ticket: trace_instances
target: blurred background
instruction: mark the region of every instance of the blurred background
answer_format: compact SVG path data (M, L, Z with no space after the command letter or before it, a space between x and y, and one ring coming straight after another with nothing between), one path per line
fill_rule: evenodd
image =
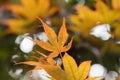
M73 56L77 63L78 64L79 64L83 61L88 60L92 60L92 64L100 64L106 68L107 72L111 71L115 71L119 76L120 72L120 1L118 0L0 0L0 80L26 80L22 78L26 72L32 68L28 66L24 65L16 65L14 64L21 61L32 60L31 56L36 55L35 49L43 52L47 54L48 53L36 45L30 42L27 42L26 37L29 37L33 39L37 39L45 41L47 41L47 38L45 34L41 24L39 20L37 19L38 17L42 19L55 30L57 34L61 25L63 17L67 18L66 19L67 30L69 35L68 40L68 42L73 35L74 39L72 47L68 52L71 56ZM21 47L22 43L24 45ZM28 44L28 46L25 45Z

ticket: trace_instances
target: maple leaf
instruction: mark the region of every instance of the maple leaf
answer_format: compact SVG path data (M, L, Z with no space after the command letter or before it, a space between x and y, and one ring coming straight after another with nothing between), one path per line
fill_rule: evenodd
M119 30L120 32L120 28L117 26L120 26L120 23L116 21L119 21L120 19L120 11L117 9L120 9L119 5L120 5L119 1L117 0L112 0L112 5L113 9L109 8L102 0L97 0L95 6L95 10L93 10L90 8L84 5L77 5L76 8L78 14L74 15L70 15L70 17L71 21L75 24L74 25L70 27L70 31L71 30L75 32L80 32L84 37L88 37L90 30L99 23L100 24L105 24L103 23L107 24L106 23L111 25L111 27L115 29L115 33L114 33L116 37L119 37L120 35Z
M63 59L63 64L65 71L67 74L66 76L68 76L68 80L86 80L87 77L89 72L90 68L91 61L85 61L80 64L78 68L77 65L75 61L71 56L66 53L65 52L65 56L64 54L62 61ZM97 78L91 78L91 80L95 80Z
M34 19L39 16L39 17L44 18L45 18L52 15L53 14L58 10L58 7L50 7L50 0L44 0L46 1L42 0L21 0L21 5L12 5L8 6L8 10L9 9L15 12L19 15L21 15L27 18L28 19ZM45 14L46 13L48 14Z
M66 73L65 74L64 70L62 70L60 66L57 64L56 65L56 61L52 60L54 59L48 58L46 60L47 55L46 57L46 55L42 53L37 51L40 55L42 55L45 59L42 59L38 57L34 56L32 56L38 60L38 62L36 61L32 61L20 62L16 64L24 64L32 66L35 66L35 68L27 72L29 72L34 70L38 70L45 69L43 70L47 71L48 74L52 76L51 79L52 80L67 80Z
M67 32L65 23L65 19L63 19L63 23L58 34L58 38L57 36L53 29L51 28L45 23L40 19L38 20L40 20L42 24L46 34L48 38L49 42L46 42L38 40L33 40L34 42L42 48L51 52L49 56L47 57L50 58L57 57L61 52L65 52L69 50L72 44L73 38L71 40L68 44L69 45L64 46L67 40L68 35Z
M54 60L50 58L51 59L47 59L45 58L46 60L38 58L39 57L35 57L38 59L38 62L33 61L21 62L17 64L25 64L33 66L37 66L32 70L37 70L44 69L48 74L52 76L51 80L95 80L100 77L95 77L87 78L90 68L91 61L86 61L82 62L77 68L77 65L75 61L69 54L65 53L65 54L62 58L64 70L63 68L62 70L60 66L56 64Z
M51 7L50 2L50 0L19 0L21 1L21 5L13 4L15 5L8 5L6 8L12 11L17 14L16 17L17 18L12 19L8 19L4 21L3 22L8 25L9 28L8 29L6 32L8 33L21 34L27 32L34 32L34 29L35 31L37 27L35 26L37 26L35 22L36 21L36 17L40 17L40 18L44 19L52 15L60 9L57 7Z
M49 65L43 66L43 70L44 68L54 79L59 80L87 80L85 79L90 80L95 80L100 77L88 78L87 78L90 68L91 61L86 61L82 62L77 68L77 65L75 61L69 54L65 53L65 54L62 59L64 70L61 69L54 65L50 66L52 65Z

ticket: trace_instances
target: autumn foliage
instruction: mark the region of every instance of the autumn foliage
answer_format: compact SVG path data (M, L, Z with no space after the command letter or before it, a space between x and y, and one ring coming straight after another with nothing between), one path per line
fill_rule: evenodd
M95 10L92 9L87 6L83 5L79 5L79 3L76 7L77 14L74 14L70 15L70 17L71 21L75 24L69 29L75 32L79 32L80 33L84 36L85 36L85 37L89 35L89 33L88 33L95 25L107 23L111 25L114 30L113 34L114 34L117 39L120 35L120 29L119 27L120 23L118 22L120 19L120 5L119 7L120 3L119 0L112 0L111 2L112 8L108 7L102 0L97 0L94 6Z
M33 32L33 29L36 29L35 21L38 16L42 18L43 19L44 19L52 15L56 12L58 11L58 7L50 7L50 0L45 0L47 1L41 0L19 0L21 1L21 5L8 5L7 8L8 9L12 11L17 14L16 17L17 18L6 20L5 22L8 26L9 24L9 28L7 32L7 33L11 33L20 34L27 32ZM32 26L29 26L30 25Z
M37 40L33 40L36 44L46 50L50 51L51 53L47 56L42 53L38 51L37 52L42 55L44 56L45 60L37 57L34 57L39 61L37 62L33 61L21 62L17 64L25 64L34 66L37 67L32 70L38 70L43 69L48 72L48 75L49 73L52 77L51 80L86 80L84 79L89 80L94 80L99 77L87 78L90 68L91 61L86 61L82 62L78 67L75 61L66 51L68 51L70 48L72 44L72 40L74 39L71 39L70 44L69 42L67 46L64 46L64 45L66 41L68 36L65 25L65 19L63 19L63 23L59 32L58 37L56 35L53 29L51 28L45 23L40 19L38 20L40 20L42 24L46 34L47 34L49 41L50 42L45 42ZM61 52L64 52L64 56L63 57L61 56L62 61L63 63L64 69L61 68L53 58L59 56L57 55L61 55Z
M8 71L8 77L1 77L2 80L8 80L9 78L13 78L17 80L28 77L34 76L34 71L38 71L43 70L47 72L51 77L46 76L51 80L95 80L99 78L105 79L109 78L113 79L114 78L120 80L120 0L1 0L0 3L0 58L0 62L2 66L6 66L4 70L2 71L0 75L6 75L6 70L9 66L3 63L10 63L10 68ZM97 73L97 71L91 70L92 66L96 64L101 64L103 70L97 70L102 72L102 74L95 74L91 77L90 73ZM114 71L116 75L111 77L110 71ZM56 60L61 59L61 65L59 65L59 61ZM97 68L94 69L100 69L99 67ZM5 67L0 67L2 69ZM19 73L17 75L17 70ZM31 75L26 75L30 73ZM97 77L96 75L101 75ZM39 72L38 75L40 78ZM19 72L20 68L21 72ZM8 78L4 79L3 78Z

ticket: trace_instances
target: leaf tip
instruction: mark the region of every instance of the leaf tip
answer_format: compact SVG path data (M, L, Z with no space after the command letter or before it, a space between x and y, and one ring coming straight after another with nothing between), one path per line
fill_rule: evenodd
M67 22L66 21L65 17L63 17L63 23Z
M38 20L42 23L43 27L46 25L45 23L41 18L37 17Z
M63 19L62 26L65 27L65 30L66 28L65 23L66 25L66 20L64 16Z
M85 61L91 64L93 62L91 60L87 60L89 61Z
M44 23L42 19L38 17L36 18L43 24Z

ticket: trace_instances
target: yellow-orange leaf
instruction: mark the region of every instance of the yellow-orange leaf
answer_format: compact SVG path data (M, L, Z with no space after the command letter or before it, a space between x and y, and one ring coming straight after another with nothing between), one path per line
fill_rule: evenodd
M43 67L47 72L49 74L54 78L57 80L68 80L67 77L66 73L58 66L52 65L44 65Z
M46 34L48 38L49 42L45 42L36 40L32 40L37 43L36 44L40 46L42 48L51 52L51 54L47 57L50 58L57 57L61 52L65 52L69 50L70 49L72 44L73 38L71 40L68 44L68 45L65 46L65 44L67 40L68 35L67 32L65 24L65 19L63 19L63 23L61 27L59 33L57 38L57 36L53 29L51 28L45 23L40 19L38 20L40 20L42 24Z
M60 46L64 46L64 45L66 41L68 36L65 23L65 18L63 18L63 23L59 32L58 37L58 43Z
M28 1L24 0L21 0L21 2L23 6L24 7L28 8L32 8L33 7L34 8L36 4L36 1L32 0L26 0Z
M12 5L7 7L10 8L10 9L18 14L19 14L29 19L34 19L39 16L42 18L46 18L46 17L50 16L58 10L58 7L54 7L50 8L50 0L45 0L47 1L41 0L21 0L21 4L23 5ZM47 13L47 14L44 13L48 12Z
M115 36L119 38L120 34L119 32L120 30L119 25L120 27L120 23L116 21L119 21L120 19L120 0L111 0L112 2L112 7L114 8L111 8L102 1L104 0L96 0L95 7L94 7L95 9L94 10L89 7L84 5L80 5L80 4L76 6L77 14L78 12L77 16L76 14L71 15L70 17L71 21L75 24L74 25L70 27L70 31L71 30L75 32L79 32L81 36L82 35L84 37L88 37L91 30L91 29L99 23L102 24L107 24L105 23L112 25L110 26L114 28L114 33L115 31L114 36Z
M57 79L51 78L51 80L55 80Z
M70 42L67 44L69 45L67 45L62 48L62 52L64 52L65 50L65 52L69 50L70 49L72 44L73 38L72 38Z
M100 0L98 0L96 4L95 5L96 9L98 12L103 13L108 12L109 8L104 4L105 3Z
M31 23L29 20L21 19L9 19L11 20L6 20L5 23L7 23L9 26L9 32L12 33L21 34L22 33L29 32L31 30L26 27L26 26ZM31 28L32 28L32 27L31 26ZM26 31L26 29L27 29L27 30Z
M52 45L47 42L45 42L37 40L33 40L36 44L37 42L37 45L42 47L42 48L46 50L51 51L55 50L55 49Z
M86 79L88 75L90 67L90 65L91 61L85 61L81 63L79 67L77 67L77 65L75 61L69 54L65 53L65 54L62 59L64 68L64 70L62 69L61 68L59 65L56 64L54 60L50 58L45 60L43 59L39 59L41 58L36 57L38 61L38 62L33 61L21 62L17 64L24 64L34 66L36 67L32 70L37 70L44 69L48 74L52 76L52 80L86 80ZM94 77L92 78L88 78L87 80L95 80L96 78L100 78L98 77Z
M77 77L78 75L77 80L85 80L88 75L90 68L91 61L85 61L81 63L78 68L78 72Z
M39 62L31 61L28 61L24 62L20 62L16 64L24 64L33 66L37 66L41 67L41 64Z
M46 33L49 40L52 45L57 45L57 36L53 29L51 28L46 24L39 18L39 19L41 22L45 31L45 33Z
M10 31L9 32L9 33L20 34L22 34L28 32L34 32L35 29L36 31L36 23L34 24L35 19L36 21L36 17L39 17L43 19L52 15L56 12L58 11L58 7L53 7L49 4L51 4L50 2L52 1L48 0L20 0L21 2L21 3L19 6L18 4L10 5L6 6L6 8L14 12L15 14L16 12L16 19L6 20L5 23L6 24L10 27L9 28L6 32ZM16 20L17 18L17 22Z
M114 9L119 10L120 10L120 0L112 0L112 5Z
M55 51L51 53L50 53L48 57L47 56L48 59L51 58L57 57L59 53Z
M76 76L77 70L77 65L75 61L71 56L66 53L65 54L62 60L63 62L63 64L65 71L67 74L69 78L69 79L73 80L77 80L77 74Z

